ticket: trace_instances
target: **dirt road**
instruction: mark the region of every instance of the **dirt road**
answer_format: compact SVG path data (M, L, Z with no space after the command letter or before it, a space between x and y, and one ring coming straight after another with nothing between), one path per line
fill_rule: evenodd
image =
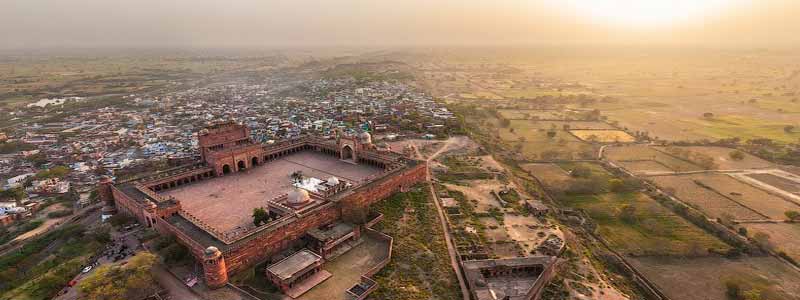
M430 168L428 168L427 173L429 189L437 210L438 215L442 226L451 262L451 265L457 276L462 294L463 300L471 300L470 294L460 270L460 266L457 259L457 254L450 235L449 228L446 217L444 214L443 209L434 189ZM447 140L443 146L429 157L425 160L429 163L434 159L449 149L452 145L457 144L460 139L462 144L464 137L452 137ZM417 147L414 147L417 156L422 158Z

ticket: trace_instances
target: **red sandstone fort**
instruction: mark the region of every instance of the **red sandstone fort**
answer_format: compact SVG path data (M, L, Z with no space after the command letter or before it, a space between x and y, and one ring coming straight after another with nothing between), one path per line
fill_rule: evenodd
M202 266L207 286L220 287L226 284L230 275L264 261L301 240L310 241L311 249L298 252L266 269L268 278L284 291L290 290L294 283L316 275L322 260L344 242L358 238L364 228L369 205L426 179L427 162L411 159L391 151L376 149L368 133L349 135L337 134L335 141L306 136L268 145L252 142L248 127L234 123L221 123L202 130L198 135L201 160L193 164L167 170L151 175L117 183L108 178L101 180L98 193L107 205L104 210L134 216L140 223L153 228L163 235L172 235L188 248ZM256 227L252 215L255 208L263 208L268 214L267 220Z

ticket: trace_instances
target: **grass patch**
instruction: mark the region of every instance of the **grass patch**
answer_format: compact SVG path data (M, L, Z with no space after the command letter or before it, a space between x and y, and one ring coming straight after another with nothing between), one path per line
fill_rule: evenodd
M727 251L729 246L715 237L686 221L660 205L655 201L642 193L622 193L616 194L569 196L561 200L565 205L583 210L598 224L598 232L611 243L613 248L627 254L653 256L703 256L711 249L718 251Z
M394 238L393 254L391 262L374 277L380 286L372 295L375 299L456 299L460 296L458 284L452 269L442 231L430 193L424 185L419 185L405 193L398 193L376 205L375 209L384 215L384 219L376 228Z

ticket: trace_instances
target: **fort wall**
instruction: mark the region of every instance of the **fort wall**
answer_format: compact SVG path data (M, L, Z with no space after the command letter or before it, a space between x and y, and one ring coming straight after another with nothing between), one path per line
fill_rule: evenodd
M427 163L418 161L411 163L395 153L385 153L373 151L368 133L357 138L342 138L336 140L351 142L333 144L323 140L307 136L270 145L255 144L249 137L249 129L242 125L231 123L205 129L198 137L203 160L191 166L118 186L108 184L99 186L101 197L111 198L120 212L134 217L142 224L154 227L160 234L175 236L176 240L189 248L191 253L203 264L207 283L211 286L220 286L226 284L229 272L235 273L267 259L294 245L310 230L343 219L358 224L365 224L368 207L374 203L427 179ZM315 151L338 157L342 156L343 151L352 151L351 162L381 167L384 171L355 185L350 189L331 196L324 204L305 211L297 211L250 234L229 238L223 233L217 232L181 209L180 201L160 196L156 192L199 181L263 164L279 157L300 151ZM220 241L219 249L203 244L201 237L195 237L170 223L172 217L183 218ZM209 256L210 251L218 254Z

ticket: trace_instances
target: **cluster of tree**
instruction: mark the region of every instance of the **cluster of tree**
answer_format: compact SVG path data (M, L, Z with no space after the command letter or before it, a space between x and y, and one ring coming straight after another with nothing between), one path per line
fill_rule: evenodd
M745 158L745 154L742 151L738 150L734 150L729 153L730 158L736 161L740 161L744 159Z
M49 218L59 218L71 215L73 214L73 210L69 209L65 209L63 210L59 210L48 213L47 216Z
M796 143L782 143L766 138L751 139L744 141L738 137L722 139L713 141L706 139L695 141L681 141L673 142L672 145L681 146L701 145L702 146L717 146L735 148L741 149L740 150L770 161L785 164L800 165L800 140Z
M26 157L25 156L25 160L32 164L34 167L39 168L43 166L49 162L47 155L41 152L39 153L33 154Z
M189 261L190 255L189 250L182 244L178 243L174 236L161 236L153 242L152 249L158 253L165 263L170 264L175 264Z
M133 299L141 299L153 294L159 290L158 285L152 275L151 270L156 261L156 256L147 252L139 252L124 265L117 264L100 266L99 268L80 282L79 287L85 298L92 300Z
M730 280L725 281L726 295L728 299L735 300L762 300L762 291L756 288L748 288L747 285L740 281Z
M7 154L36 149L34 145L26 143L19 141L9 141L0 143L0 154Z
M81 271L85 262L84 257L96 255L110 239L107 231L99 230L89 233L84 226L71 224L52 231L25 243L19 250L11 252L0 257L0 293L18 288L23 286L29 299L50 299Z
M35 177L38 179L63 178L70 173L70 169L68 167L64 166L56 166L49 169L43 170L38 172Z
M11 200L18 201L24 199L25 199L26 195L25 190L21 187L16 187L18 188L13 188L5 190L0 191L0 199L7 200Z
M118 213L109 218L109 223L116 227L121 227L128 224L131 224L136 221L134 218L128 215L120 213Z
M683 159L691 162L705 169L713 169L718 166L713 157L702 153L683 148L675 147L667 147L666 150L668 152L672 155Z

